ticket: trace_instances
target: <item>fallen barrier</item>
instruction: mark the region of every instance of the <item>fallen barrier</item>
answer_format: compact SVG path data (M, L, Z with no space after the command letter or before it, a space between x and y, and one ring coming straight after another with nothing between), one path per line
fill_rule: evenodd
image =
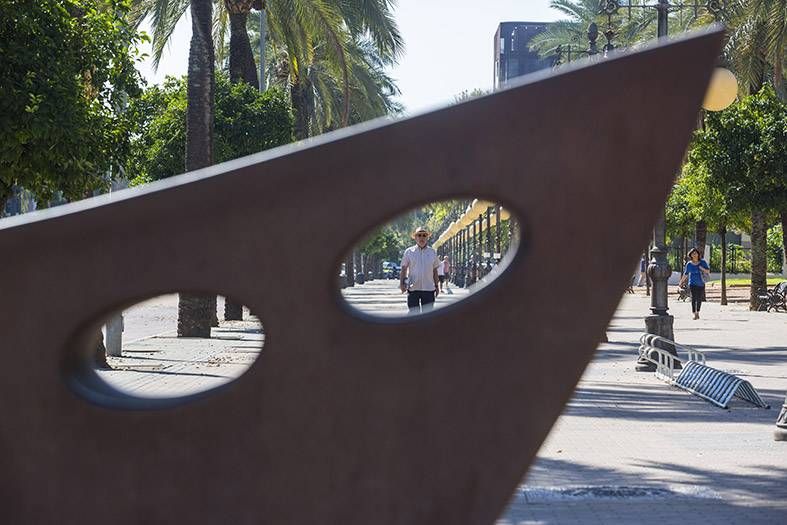
M761 408L771 408L762 399L749 382L737 376L711 367L707 365L705 355L699 351L652 334L643 334L640 338L639 356L657 365L655 372L656 377L670 384L687 391L719 407L727 409L732 398L736 397ZM676 370L681 366L677 356L664 349L664 347L683 351L687 357L679 375L675 376Z

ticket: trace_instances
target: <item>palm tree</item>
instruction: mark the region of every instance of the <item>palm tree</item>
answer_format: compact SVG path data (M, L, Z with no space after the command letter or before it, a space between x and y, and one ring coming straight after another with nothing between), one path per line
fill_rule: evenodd
M346 80L322 55L323 46L316 46L314 59L307 67L304 81L293 81L292 74L285 52L272 62L272 74L273 84L281 87L296 86L297 92L293 94L293 104L296 115L296 136L300 138L386 115L401 113L403 107L394 99L400 92L392 78L385 73L385 61L378 55L375 45L367 39L350 42L347 47L348 76Z
M566 58L581 58L588 54L588 28L593 23L597 24L601 33L598 44L599 49L605 44L603 33L609 28L611 19L613 35L612 43L616 48L625 47L633 47L657 37L657 13L650 3L640 0L634 0L623 6L609 19L606 14L602 14L602 3L598 0L551 0L550 7L564 14L567 18L550 24L547 30L532 39L530 47L544 57L561 54L564 62ZM691 27L712 22L713 18L705 8L679 9L670 13L669 34L684 32Z
M230 42L229 65L230 81L235 82L245 82L253 86L258 84L257 72L247 29L247 21L253 7L260 9L264 7L264 3L260 0L224 0L224 6L230 22Z
M729 37L725 49L725 57L733 67L738 78L742 80L741 90L750 94L759 92L766 84L771 83L781 98L785 98L784 82L785 62L785 48L787 44L787 0L738 0L729 4L727 23L729 30ZM765 210L753 210L751 215L752 227L752 283L750 307L756 308L758 290L766 286L766 236L767 226ZM787 218L787 210L780 210L783 220ZM784 238L784 247L787 254L787 238Z
M739 0L730 4L728 20L729 37L725 50L725 54L735 70L738 77L744 80L744 89L750 93L758 92L766 82L770 82L783 99L785 98L784 85L787 39L787 0Z
M245 26L248 14L252 8L266 9L273 52L280 59L286 56L290 91L296 113L296 137L303 138L310 134L308 115L314 112L310 110L310 92L314 90L310 76L310 68L315 65L315 56L320 56L319 67L341 79L344 105L337 120L344 126L350 121L350 60L347 55L353 45L368 36L381 62L387 66L397 59L403 48L402 39L391 13L392 0L371 2L360 0L272 0L254 2L250 0L225 0L218 2L214 22L214 39L220 64L228 55L231 78L256 84L256 69L251 67L253 52ZM157 64L177 22L188 8L189 0L135 0L131 18L138 24L147 16L151 17L153 29L153 65ZM230 48L228 53L225 46L228 20L230 27Z
M185 165L187 172L213 165L213 136L215 89L214 60L214 52L212 36L212 0L191 0L190 5L192 21L192 36L189 54L187 89L186 142ZM215 317L215 296L181 293L179 298L178 329L178 337L210 337L211 326Z
M609 18L601 13L601 3L597 0L551 0L550 7L564 14L567 18L550 24L546 30L532 39L530 47L544 57L562 53L564 57L571 53L573 57L580 58L588 53L588 27L595 22L602 32L609 26ZM633 8L624 8L613 18L613 28L615 32L613 42L616 47L628 46L645 39L655 37L655 12L651 9ZM640 0L633 0L632 7L641 4Z
M402 49L401 37L390 13L390 1L384 0L378 2L325 0L224 0L216 3L216 16L212 19L213 37L218 43L220 64L228 54L230 76L233 81L257 85L257 74L246 24L251 8L267 10L272 39L286 50L291 82L289 86L297 117L297 137L304 138L310 134L310 118L314 101L310 94L314 76L309 75L316 54L322 57L320 64L342 79L344 107L342 113L342 124L346 125L350 118L350 73L346 48L352 40L351 35L361 33L369 34L384 60L393 61ZM138 24L147 16L151 16L153 28L153 60L157 66L166 43L190 4L189 0L134 0L133 21ZM229 301L225 303L225 319L239 319L242 315L242 307ZM225 51L228 20L230 29L229 53Z

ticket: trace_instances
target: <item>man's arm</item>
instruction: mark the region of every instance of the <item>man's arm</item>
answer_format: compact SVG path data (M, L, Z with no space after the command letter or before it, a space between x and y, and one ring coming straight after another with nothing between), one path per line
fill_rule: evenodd
M439 280L437 268L435 268L437 267L433 268L433 279L435 286L435 297L437 297L439 293Z
M405 285L405 280L408 273L409 267L409 261L406 255L405 255L402 260L400 274L400 290L403 294L407 289Z

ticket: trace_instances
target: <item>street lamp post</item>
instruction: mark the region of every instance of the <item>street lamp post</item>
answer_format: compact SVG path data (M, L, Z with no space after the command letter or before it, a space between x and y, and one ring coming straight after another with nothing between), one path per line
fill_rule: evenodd
M653 247L650 252L650 261L647 272L652 284L650 314L645 319L646 331L674 342L673 322L675 318L669 314L668 297L668 282L671 275L671 269L667 258L668 252L666 245L666 222L665 209L662 208L653 230ZM632 8L646 8L655 9L657 13L657 35L659 39L667 38L669 31L669 14L673 8L680 10L693 7L696 17L700 8L700 0L693 0L693 3L683 2L673 4L668 0L657 0L657 3L643 3L635 6L628 2L626 6L630 15ZM616 33L612 19L618 12L621 6L619 0L603 0L600 4L600 14L607 16L607 27L603 33L606 39L606 44L603 49L605 55L614 49L613 40ZM721 2L717 0L705 0L705 8L717 18L722 9ZM592 23L588 33L591 44L588 54L592 56L597 49L595 42L599 30ZM634 368L639 371L655 371L655 365L649 360L641 357ZM671 353L677 357L675 348L663 348Z
M651 258L647 273L652 283L651 300L651 314L645 317L646 332L660 336L670 341L674 341L674 333L673 329L674 317L668 313L668 282L671 272L667 257L666 238L666 219L665 208L662 207L653 231L653 247L650 253ZM657 12L657 35L659 39L666 38L668 34L669 0L660 0L656 6ZM645 356L641 356L634 367L638 371L655 371L655 365ZM677 356L676 351L672 348L664 349Z

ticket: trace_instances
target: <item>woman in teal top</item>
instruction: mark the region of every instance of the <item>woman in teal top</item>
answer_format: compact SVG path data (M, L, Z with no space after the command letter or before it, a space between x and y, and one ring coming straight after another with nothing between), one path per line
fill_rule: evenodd
M699 250L693 247L688 254L689 261L687 261L681 280L681 285L685 284L687 280L691 292L693 319L699 319L699 314L705 286L705 281L710 273L709 266L701 257Z

